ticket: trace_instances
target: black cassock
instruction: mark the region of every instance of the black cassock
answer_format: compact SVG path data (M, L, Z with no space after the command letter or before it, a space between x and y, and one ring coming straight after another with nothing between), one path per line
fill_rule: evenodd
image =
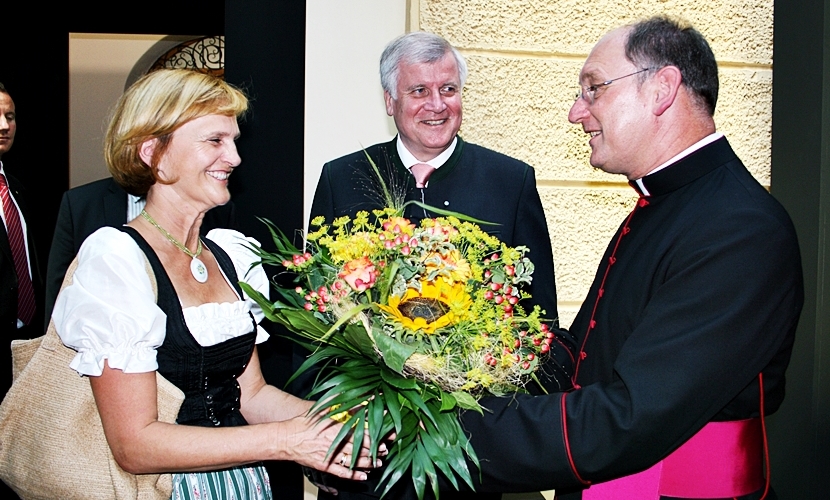
M631 183L642 195L633 212L611 240L586 299L571 328L583 352L576 373L576 391L537 397L485 398L481 403L493 411L482 416L467 411L463 419L482 464L482 491L540 491L556 489L558 495L580 490L588 482L599 482L642 471L666 457L708 423L759 416L759 373L763 373L766 415L777 410L784 396L784 378L803 301L802 271L796 234L787 212L748 172L723 137L673 164L642 179L644 188Z

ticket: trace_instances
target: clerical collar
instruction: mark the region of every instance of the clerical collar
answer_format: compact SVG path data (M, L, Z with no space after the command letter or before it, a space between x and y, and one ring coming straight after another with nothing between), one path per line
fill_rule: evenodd
M443 165L452 155L456 147L458 140L458 136L455 137L447 149L433 159L426 162L422 162L415 158L404 145L399 134L396 141L396 146L399 157L403 165L407 170L411 169L412 165L419 163L425 163L437 169Z
M723 133L719 132L714 132L693 144L648 173L646 177L666 168L676 163L683 158L711 143L723 137ZM643 177L634 181L637 185L639 189L638 190L645 196L650 196L650 194L643 182Z

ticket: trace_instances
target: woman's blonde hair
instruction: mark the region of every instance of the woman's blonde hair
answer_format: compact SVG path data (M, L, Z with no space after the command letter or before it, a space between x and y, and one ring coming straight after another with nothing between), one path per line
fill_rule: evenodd
M129 193L138 196L144 195L155 182L164 182L158 176L158 163L169 145L173 133L180 127L193 119L215 114L239 118L248 108L248 98L239 90L218 78L192 70L176 69L161 69L145 75L128 88L116 104L106 132L104 147L105 161L115 181ZM140 147L146 140L158 139L150 164L146 164L140 157Z

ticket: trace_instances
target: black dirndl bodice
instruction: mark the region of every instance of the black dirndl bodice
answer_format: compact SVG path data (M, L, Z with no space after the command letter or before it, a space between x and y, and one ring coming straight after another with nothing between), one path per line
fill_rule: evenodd
M178 415L177 424L204 426L236 426L248 425L240 411L240 400L241 392L237 379L244 371L249 362L255 346L256 334L256 322L250 312L252 329L249 333L206 347L200 346L187 328L179 299L170 279L153 249L136 230L127 226L118 228L131 235L148 258L156 278L158 293L157 304L167 317L165 340L157 351L158 372L185 393L185 398ZM228 254L211 240L203 238L204 243L214 255L219 265L240 297L242 293L234 266Z

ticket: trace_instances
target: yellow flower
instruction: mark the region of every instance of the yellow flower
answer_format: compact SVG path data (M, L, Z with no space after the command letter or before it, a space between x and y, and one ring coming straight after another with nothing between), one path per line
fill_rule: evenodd
M382 228L386 231L398 234L403 234L409 236L413 235L415 227L409 220L403 217L395 216L396 217L391 217L382 224Z
M424 262L426 269L426 274L438 271L440 275L448 277L451 281L464 283L471 278L471 270L470 265L466 259L462 256L460 251L455 249L442 256L439 252L433 252L428 255Z
M421 281L421 292L414 288L408 288L402 296L394 295L390 296L388 305L378 304L378 307L389 314L393 320L400 322L407 329L432 334L437 330L456 323L465 318L472 301L466 292L462 283L451 283L444 279L440 278L434 281Z
M373 255L379 247L379 242L377 237L374 233L366 232L357 232L343 237L321 240L321 243L328 247L332 259L335 263L346 262L356 259L366 255Z

